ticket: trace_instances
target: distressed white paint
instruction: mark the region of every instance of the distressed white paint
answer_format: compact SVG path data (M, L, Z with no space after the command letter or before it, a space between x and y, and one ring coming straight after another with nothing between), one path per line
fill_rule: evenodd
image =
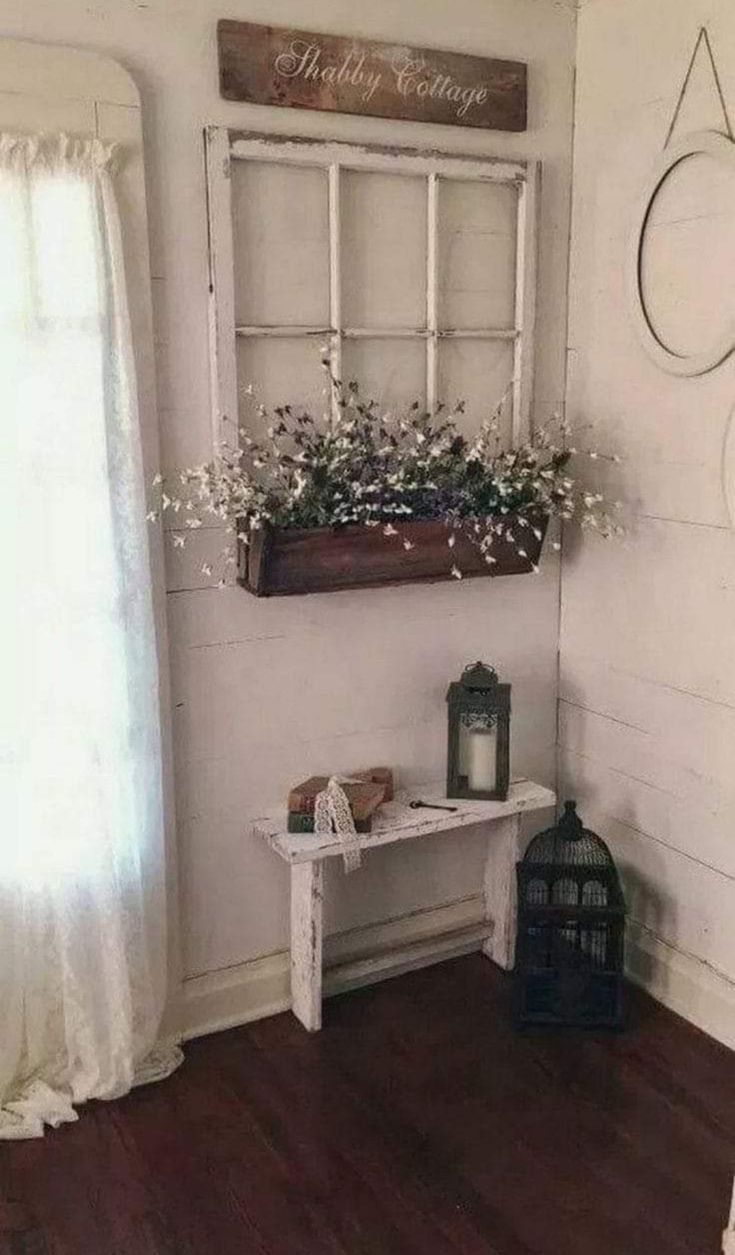
M533 376L533 349L534 341L537 279L536 235L541 171L539 163L532 163L523 184L519 186L517 241L514 364L513 423L512 433L514 442L527 436L531 419Z
M395 974L395 964L409 958L414 966L426 966L445 958L461 944L456 938L487 936L490 930L486 917L484 896L476 894L428 909L420 909L380 923L351 928L325 935L323 997L329 997L336 987L330 972L358 971L362 964L370 964L372 981ZM248 1022L265 1014L274 1014L291 1008L289 951L279 952L188 980L185 987L187 1037L193 1037ZM472 949L477 950L482 942L473 940Z
M341 189L340 166L336 161L331 161L328 167L329 208L328 213L329 228L328 237L329 263L330 361L332 374L337 380L342 380L342 338L334 333L334 329L342 326L341 238ZM338 397L334 394L331 399L333 417L337 417Z
M290 955L292 1008L296 1016L309 1031L317 1031L321 1026L323 927L323 868L320 860L312 860L292 866L290 882L291 902L291 928Z
M335 379L356 378L385 403L413 399L402 378L400 396L384 397L387 379L384 339L426 340L426 376L418 393L429 405L463 398L474 429L510 391L510 428L504 434L516 440L529 425L533 375L539 163L473 159L435 152L423 154L397 147L319 143L209 127L206 138L212 315L211 322L214 428L224 442L234 443L238 431L228 419L243 388L256 385L259 401L278 405L286 398L265 396L262 373L238 379L236 337L284 340L300 356L304 337L328 340L331 371ZM346 372L342 345L345 338L375 342L380 357L375 385L356 364L366 356L351 352ZM480 347L440 345L439 339L513 340L513 355ZM332 414L338 411L338 395L331 394Z
M238 446L238 398L235 344L232 329L236 322L234 283L231 162L227 137L219 128L208 128L205 132L207 199L209 222L209 335L213 367L210 372L210 398L213 441L232 447Z
M497 825L488 842L484 879L484 889L487 915L494 923L493 933L483 947L485 953L497 964L507 970L512 970L515 960L516 928L516 863L522 855L522 832L520 814L506 818Z
M554 807L554 792L529 780L514 781L506 801L452 800L455 811L410 808L412 798L447 805L444 787L437 781L417 785L415 794L397 794L392 802L384 804L377 813L370 832L359 836L361 850L371 851L470 826L481 829L487 844L484 874L485 918L480 925L471 925L442 936L408 942L390 952L374 954L331 967L329 984L332 992L342 991L420 967L429 962L482 948L487 955L505 969L513 968L515 940L515 864L521 853L521 816ZM283 831L284 811L275 814L253 822L254 835L264 840L290 866L291 916L290 959L291 979L291 1004L295 1015L310 1032L321 1029L323 926L323 862L342 853L339 838L316 834L294 834Z
M633 975L661 999L728 1043L735 1043L735 797L732 766L735 761L735 536L724 490L735 373L733 358L698 378L674 377L658 368L639 343L624 278L632 234L640 224L639 203L658 161L698 28L707 23L731 110L735 107L735 11L727 0L595 0L580 10L573 231L570 286L569 417L594 424L580 441L623 454L621 466L600 471L602 481L625 502L629 535L622 543L565 547L561 642L560 787L577 795L586 821L609 839L622 868L631 919L628 964ZM722 184L714 162L698 167L697 177L666 185L649 222L662 255L675 256L690 230L697 232L702 263L654 273L656 312L686 345L686 319L707 308L732 310L732 285L720 228L735 212L733 185ZM723 127L719 102L704 61L696 69L671 142L672 152L685 133ZM692 325L692 350L716 331ZM691 290L681 290L677 280L686 273Z
M418 782L410 792L399 792L391 802L384 803L376 813L370 832L359 835L361 849L368 849L484 823L493 823L509 816L553 808L556 798L551 790L528 780L516 780L510 785L507 800L448 799L443 781ZM297 834L284 831L285 809L280 809L272 815L252 821L255 835L264 839L286 861L292 864L341 856L342 846L337 834ZM414 809L410 806L412 799L426 802L428 806Z
M437 377L438 367L437 354L439 325L438 312L438 281L439 177L436 171L428 174L427 189L426 222L426 396L427 408L432 412L439 399L437 393Z
M549 784L554 777L558 576L550 551L539 576L258 601L236 588L213 590L199 567L220 550L221 535L209 527L186 550L167 553L179 844L181 856L184 962L194 986L285 950L288 934L288 871L262 843L243 833L249 818L283 801L289 786L314 771L348 770L378 762L392 763L404 784L441 774L445 758L445 687L471 659L485 657L513 682L513 770ZM545 169L540 231L535 387L538 416L559 405L563 392L565 292L575 15L571 3L530 0L380 0L359 8L342 0L312 0L309 21L318 29L530 61L529 131L511 134L250 106L219 99L215 23L223 15L222 0L146 0L145 5L106 0L3 0L0 35L97 49L120 60L140 87L143 102L160 422L165 466L195 465L211 455L208 329L209 314L206 191L201 133L210 125L326 137L354 144L402 144L515 162L540 159ZM327 934L467 898L481 884L485 851L483 837L470 830L392 847L369 858L359 874L342 881L339 866L326 868L324 909ZM229 0L226 17L303 26L304 0ZM306 357L295 378L275 355L262 360L278 397L313 387ZM242 1014L269 1010L269 980L254 980ZM51 95L65 78L34 75ZM425 345L419 342L418 377L425 373ZM217 1022L215 998L200 1010ZM322 378L312 373L317 404Z

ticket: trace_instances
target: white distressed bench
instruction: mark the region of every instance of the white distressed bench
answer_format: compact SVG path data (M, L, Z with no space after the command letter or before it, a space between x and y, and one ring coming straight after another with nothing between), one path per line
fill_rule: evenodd
M440 782L418 785L408 794L400 793L377 811L371 832L359 835L360 848L365 850L474 825L487 825L488 844L484 878L485 920L482 925L456 931L453 955L479 949L506 970L513 967L515 938L515 864L519 855L521 817L526 813L555 807L554 792L526 779L512 783L507 801L447 800ZM322 912L324 859L341 856L342 848L336 837L312 834L296 834L285 831L283 810L254 821L254 829L291 868L291 926L290 949L292 1010L308 1031L321 1029L323 928ZM332 990L368 983L373 969L376 978L381 968L373 960L360 959L329 970ZM455 812L408 808L411 798L458 807ZM404 967L420 965L422 956L418 952ZM424 940L424 954L430 953Z

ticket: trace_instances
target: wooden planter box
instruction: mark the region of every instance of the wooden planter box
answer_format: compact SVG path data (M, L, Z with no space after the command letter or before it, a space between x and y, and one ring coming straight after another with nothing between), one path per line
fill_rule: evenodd
M486 564L478 547L459 531L454 532L456 545L448 547L450 531L443 521L429 520L400 523L397 536L385 536L382 528L350 525L339 528L298 529L281 530L266 525L252 532L250 544L239 543L239 582L255 596L280 596L423 581L441 581L453 578L450 570L456 564L464 577L509 575L528 573L539 560L548 521L545 516L529 517L530 527L514 530L528 557L520 557L514 545L497 536L492 551L497 563ZM415 545L407 551L402 544L404 537ZM532 526L542 532L540 540L534 536Z

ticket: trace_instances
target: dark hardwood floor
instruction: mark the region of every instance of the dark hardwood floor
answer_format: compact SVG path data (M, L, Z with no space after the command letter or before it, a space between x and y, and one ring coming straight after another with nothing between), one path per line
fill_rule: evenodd
M718 1255L735 1162L735 1056L634 990L630 997L631 1028L621 1035L517 1034L509 1018L509 980L481 956L470 956L328 1002L323 1033L310 1038L288 1014L192 1043L183 1068L169 1080L110 1104L89 1104L78 1121L35 1142L0 1143L0 1253L8 1255Z

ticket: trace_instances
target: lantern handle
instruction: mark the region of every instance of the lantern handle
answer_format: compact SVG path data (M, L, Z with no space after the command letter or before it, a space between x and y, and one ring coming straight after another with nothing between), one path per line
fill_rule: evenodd
M461 680L462 685L466 688L484 690L497 684L498 680L497 673L493 667L479 660L473 664L467 665L463 670Z

